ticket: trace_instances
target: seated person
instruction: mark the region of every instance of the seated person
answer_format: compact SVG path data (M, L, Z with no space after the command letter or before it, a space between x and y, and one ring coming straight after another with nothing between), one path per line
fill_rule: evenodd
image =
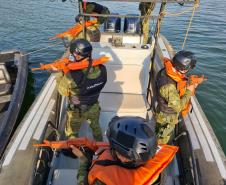
M173 158L178 148L174 146L162 145L158 148L156 137L149 124L145 119L138 117L114 117L109 124L109 127L107 131L107 136L110 144L109 148L101 148L95 153L86 148L83 152L74 146L71 146L73 153L81 159L77 178L78 178L77 184L112 185L121 185L123 184L132 185L153 184L158 178L160 174ZM98 159L93 160L94 156Z

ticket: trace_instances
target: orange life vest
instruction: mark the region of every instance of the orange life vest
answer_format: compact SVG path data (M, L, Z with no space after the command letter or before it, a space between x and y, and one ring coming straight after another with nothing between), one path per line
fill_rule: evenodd
M159 145L159 149L160 148L154 157L146 162L145 164L137 168L133 169L128 169L120 166L114 165L104 166L95 164L95 162L94 161L93 166L90 171L88 175L88 181L90 185L94 184L95 180L99 180L107 185L125 185L123 184L130 185L148 185L156 180L160 174L170 162L171 162L175 155L178 149L179 148L175 146L163 145ZM111 154L109 149L107 149L101 154L97 160L97 161L104 160L114 160Z
M179 92L180 97L181 97L185 94L187 83L187 79L185 75L178 72L176 70L172 65L172 63L170 59L166 58L162 59L164 60L164 64L166 71L167 75L174 80L177 84L177 89ZM190 109L191 105L191 101L189 101L185 106L185 107L182 111L181 113L183 117L187 117L186 116L188 113Z

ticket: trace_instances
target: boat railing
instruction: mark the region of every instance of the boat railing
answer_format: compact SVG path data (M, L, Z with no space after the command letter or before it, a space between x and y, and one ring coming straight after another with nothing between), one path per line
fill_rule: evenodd
M200 1L198 0L94 0L96 1L103 2L103 1L118 2L134 2L132 3L136 2L140 2L151 3L195 3ZM82 0L78 0L80 1Z
M154 15L149 16L145 16L131 15L126 15L110 14L92 14L82 13L79 15L87 17L112 17L127 18L147 18L147 17L153 20L157 19L161 16L152 16Z

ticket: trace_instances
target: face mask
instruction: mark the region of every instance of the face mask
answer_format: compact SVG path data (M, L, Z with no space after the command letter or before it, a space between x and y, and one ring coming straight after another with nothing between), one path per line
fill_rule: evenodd
M83 60L84 58L85 60L85 57L81 57L83 56L76 54L75 51L72 55L74 58L73 62L74 61L75 62L79 62ZM77 57L78 55L80 59L78 61Z
M71 54L69 56L69 61L73 61L74 62L75 61L75 57Z

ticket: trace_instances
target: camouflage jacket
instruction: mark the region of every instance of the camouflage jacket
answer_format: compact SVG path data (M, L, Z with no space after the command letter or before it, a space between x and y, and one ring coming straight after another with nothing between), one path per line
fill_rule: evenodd
M56 74L56 79L58 92L63 96L76 95L78 95L79 91L79 88L78 90L77 85L71 75L70 72L66 74L63 74L63 72L60 72ZM99 76L101 72L98 66L91 68L92 71L88 74L87 78L92 79L93 79ZM85 70L82 70L85 74L86 70L87 69L83 69Z
M87 2L86 7L85 13L86 12L88 14L94 13L101 14L110 14L110 12L108 8L97 3L93 2ZM98 22L99 25L104 23L106 19L106 17L99 17L97 18Z
M84 158L80 158L80 163L78 172L77 177L77 185L81 185L88 184L88 175L90 165L87 159L88 158L82 157ZM93 185L105 185L104 183L98 180L96 180ZM85 183L86 181L87 183Z
M168 103L168 107L172 108L176 113L177 114L168 114L160 111L160 112L157 111L156 117L156 121L159 123L166 123L177 124L178 122L178 118L179 114L185 107L185 106L189 101L191 97L192 93L190 90L186 90L186 91L183 97L180 97L176 87L176 84L169 84L162 86L160 89L160 94Z

